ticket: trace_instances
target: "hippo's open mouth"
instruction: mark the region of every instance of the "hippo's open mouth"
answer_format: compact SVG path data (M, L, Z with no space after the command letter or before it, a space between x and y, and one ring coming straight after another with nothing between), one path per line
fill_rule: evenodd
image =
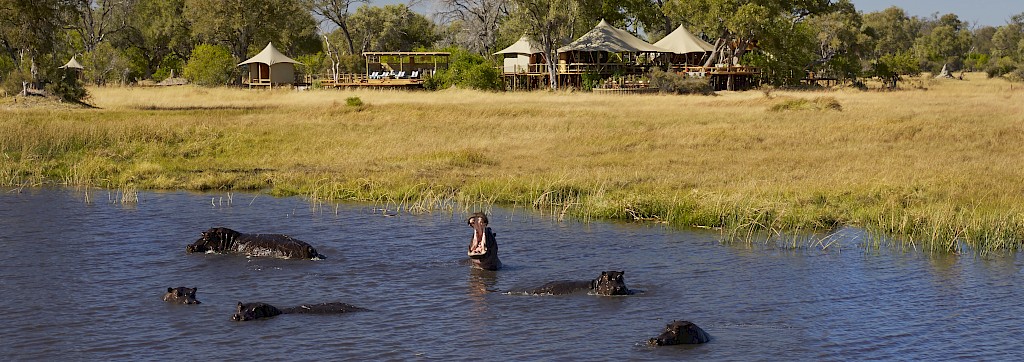
M471 226L474 229L473 236L469 249L467 253L471 258L482 258L487 253L486 242L486 231L487 225L482 218L471 218L469 222Z

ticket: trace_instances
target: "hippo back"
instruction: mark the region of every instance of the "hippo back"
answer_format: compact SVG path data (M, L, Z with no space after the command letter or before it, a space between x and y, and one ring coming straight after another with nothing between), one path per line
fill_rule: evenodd
M363 311L367 311L367 309L345 303L333 302L332 303L306 304L291 308L285 308L280 310L286 314L292 313L301 314L335 314L355 312Z
M310 244L286 235L278 234L239 234L234 243L232 251L249 256L266 256L284 258L309 259L323 259L324 257L315 250Z
M253 303L246 303L238 302L236 312L232 317L232 320L237 321L248 321L273 317L282 314L283 312L274 306L264 303L259 302Z
M563 295L577 293L590 290L592 285L592 281L580 281L562 280L547 283L539 287L522 290L514 290L510 293L515 293L545 295Z

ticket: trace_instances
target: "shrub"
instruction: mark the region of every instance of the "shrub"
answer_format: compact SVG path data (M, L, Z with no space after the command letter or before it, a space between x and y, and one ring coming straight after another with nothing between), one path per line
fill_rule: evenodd
M23 82L29 81L28 77L23 73L16 69L14 69L3 77L2 83L2 87L8 96L16 95L21 93L23 89Z
M226 85L230 79L235 66L235 61L229 51L225 47L215 45L201 44L194 49L183 71L183 76L191 82L199 85L208 86Z
M829 110L842 111L842 105L833 97L818 97L810 100L802 98L792 99L786 99L779 102L770 107L769 110L775 112L786 111L809 110Z
M350 97L346 98L346 104L347 106L356 107L362 106L364 104L360 98L356 96L352 96L354 97Z
M87 92L82 83L79 79L77 71L65 69L59 73L57 81L47 84L46 89L49 93L59 98L63 101L70 102L79 103L87 96Z
M701 94L706 95L713 94L713 90L706 78L687 77L683 75L672 72L667 72L663 71L658 68L653 68L649 74L650 82L651 86L658 88L661 92L679 94Z
M989 78L998 77L1009 73L1018 68L1016 63L1009 57L1002 57L1000 58L995 58L991 59L985 69L986 74Z
M448 69L441 70L425 80L424 85L427 89L436 90L449 88L453 86L484 90L501 90L504 86L501 76L493 62L477 54L471 53L463 49L450 49L451 55Z

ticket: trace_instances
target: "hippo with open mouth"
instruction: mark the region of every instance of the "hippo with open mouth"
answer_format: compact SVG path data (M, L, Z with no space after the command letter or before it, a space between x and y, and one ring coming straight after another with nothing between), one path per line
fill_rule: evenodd
M238 302L236 312L231 319L235 321L247 321L268 318L283 314L338 314L363 311L367 311L367 309L344 303L332 302L333 303L305 304L296 307L286 308L278 308L266 303L259 302L251 303L246 303Z
M310 244L283 234L244 234L228 228L219 227L209 229L201 233L201 238L186 247L186 252L191 253L201 252L224 253L236 253L248 256L261 257L265 256L289 259L326 259L323 255L318 253Z
M667 325L664 332L657 337L652 338L648 341L648 345L655 346L685 344L699 344L708 342L710 338L706 332L692 322L675 320Z
M624 282L624 271L604 271L597 279L589 280L564 280L549 282L539 287L526 289L513 290L508 293L513 294L556 295L563 295L584 292L590 294L607 296L618 295L631 295L636 293L627 288Z
M196 299L196 294L197 288L177 287L168 287L166 293L163 297L163 301L171 302L177 304L185 304L189 305L194 304L201 304L201 302Z
M485 270L497 270L501 268L502 264L498 257L498 246L496 241L495 234L488 225L488 218L483 212L478 212L471 215L467 221L468 225L474 229L473 237L469 245L467 254L475 266Z

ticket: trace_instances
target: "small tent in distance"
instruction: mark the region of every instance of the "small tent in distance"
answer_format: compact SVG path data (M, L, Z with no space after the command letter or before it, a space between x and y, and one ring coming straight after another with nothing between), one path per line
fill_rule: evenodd
M654 44L656 46L672 52L665 55L671 64L680 65L701 65L709 53L715 50L714 45L707 42L691 33L682 24L678 28Z
M527 35L523 35L519 40L508 47L492 54L494 55L502 55L504 59L502 71L506 74L521 73L541 73L539 69L543 64L542 56L543 52L540 46Z
M247 74L243 75L242 84L250 87L257 86L265 86L269 87L278 86L284 84L296 84L295 75L294 64L303 64L286 56L276 49L271 42L261 52L249 59L238 64L238 66L246 65Z

